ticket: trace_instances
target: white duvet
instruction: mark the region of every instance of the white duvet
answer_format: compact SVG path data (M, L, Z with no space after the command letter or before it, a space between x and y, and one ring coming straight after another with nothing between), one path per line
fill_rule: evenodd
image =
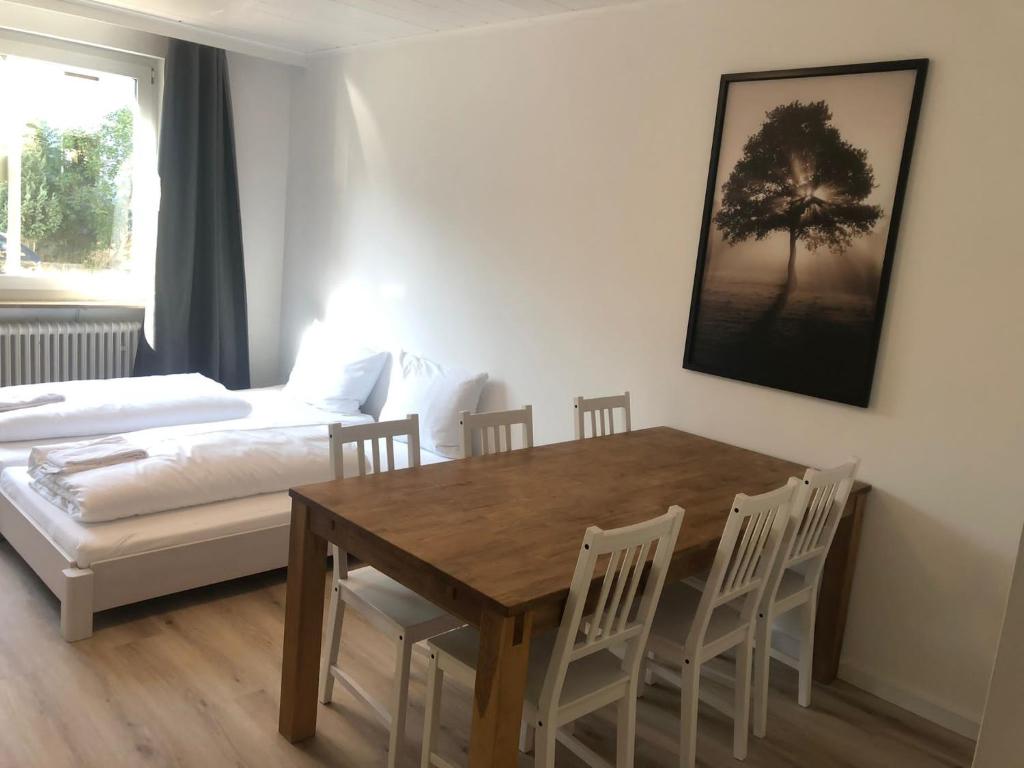
M0 443L55 439L134 431L163 426L230 420L247 416L252 408L245 398L228 390L220 384L199 374L178 374L174 375L30 385L6 388L20 397L30 395L35 391L64 396L64 401L0 413Z
M329 457L328 427L320 425L201 432L193 428L169 435L167 429L123 436L147 452L148 458L78 472L53 474L33 473L32 488L80 522L94 523L284 490L290 487L329 480L333 477ZM346 475L356 474L357 458L347 445L344 456Z

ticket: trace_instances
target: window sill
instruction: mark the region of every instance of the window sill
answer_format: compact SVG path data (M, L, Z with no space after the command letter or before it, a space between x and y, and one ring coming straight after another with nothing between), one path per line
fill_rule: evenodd
M145 312L143 307L124 303L71 301L5 301L0 298L0 323L19 322L42 323L82 322L87 321L144 321Z
M108 275L103 273L96 273L84 279L80 276L71 279L62 275L0 274L0 305L22 306L90 306L141 307L145 304L138 299L140 292L137 285L126 280L121 276Z

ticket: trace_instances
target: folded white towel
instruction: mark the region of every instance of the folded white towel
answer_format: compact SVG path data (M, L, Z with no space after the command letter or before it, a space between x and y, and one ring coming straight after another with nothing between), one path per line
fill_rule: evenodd
M25 394L8 394L0 390L0 413L41 406L65 401L65 396L57 393Z
M117 435L94 440L60 444L33 448L30 453L28 464L30 475L37 478L43 475L50 475L59 473L68 474L144 459L148 457L147 451L129 442L122 436Z

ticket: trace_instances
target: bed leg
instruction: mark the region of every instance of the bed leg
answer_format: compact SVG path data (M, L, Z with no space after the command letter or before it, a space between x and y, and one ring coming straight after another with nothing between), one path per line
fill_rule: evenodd
M72 642L90 637L92 633L93 617L93 571L89 569L68 568L63 570L64 582L64 591L61 603L61 635L67 642Z

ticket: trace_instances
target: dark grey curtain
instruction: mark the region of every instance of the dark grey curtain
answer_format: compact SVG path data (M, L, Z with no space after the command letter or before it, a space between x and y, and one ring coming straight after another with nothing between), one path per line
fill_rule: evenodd
M181 41L171 41L166 65L159 156L161 191L155 269L154 344L142 343L135 375L200 372L234 389L250 386L245 282L234 134L227 62L224 51Z

